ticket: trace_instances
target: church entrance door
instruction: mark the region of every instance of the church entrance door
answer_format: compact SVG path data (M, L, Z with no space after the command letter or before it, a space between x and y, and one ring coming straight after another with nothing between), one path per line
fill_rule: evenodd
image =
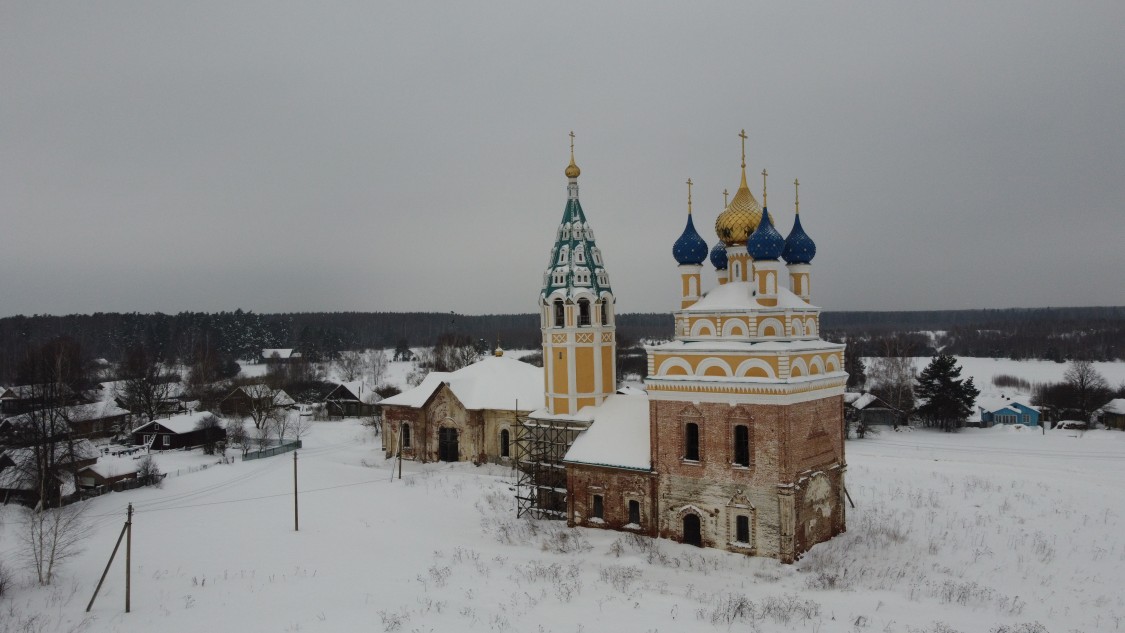
M442 461L458 461L459 457L458 442L458 434L455 428L443 427L439 429L439 459Z
M683 516L683 543L702 547L701 526L699 517L694 514L690 513Z

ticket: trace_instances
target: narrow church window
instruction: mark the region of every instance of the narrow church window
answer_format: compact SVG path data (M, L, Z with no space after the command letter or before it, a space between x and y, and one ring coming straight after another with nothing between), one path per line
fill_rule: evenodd
M604 510L603 495L593 495L593 501L592 518L604 519Z
M640 503L636 500L630 500L628 506L629 523L637 525L640 525Z
M564 305L561 299L556 299L554 303L554 321L555 327L563 327L565 322L565 316Z
M500 435L500 457L509 457L510 443L510 437L508 429L502 429Z
M578 326L587 326L591 325L590 310L590 302L586 299L582 299L578 300L579 312Z
M685 442L684 459L691 461L699 461L699 429L696 423L689 422L685 426Z
M401 441L402 448L411 448L411 431L409 423L403 423L401 432L402 436L402 443Z
M750 466L750 447L748 427L744 425L736 425L734 428L734 443L733 450L734 455L733 464L746 467Z
M736 516L736 541L740 543L750 543L750 528L749 517L742 515Z

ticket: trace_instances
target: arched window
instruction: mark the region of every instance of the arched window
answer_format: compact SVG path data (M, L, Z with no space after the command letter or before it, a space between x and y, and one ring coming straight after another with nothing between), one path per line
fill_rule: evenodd
M684 432L684 459L691 461L699 461L699 425L693 422L685 423Z
M401 428L401 447L405 449L411 447L411 431L409 423L402 423Z
M591 517L594 518L600 519L604 518L604 504L602 495L593 495L593 500Z
M557 298L554 302L554 323L555 327L563 327L565 324L565 311L563 301Z
M733 463L739 466L748 467L750 464L750 452L749 429L747 425L737 425L734 427L733 448Z
M590 302L586 299L579 299L578 304L579 309L578 322L578 326L587 326L591 325Z
M609 304L606 300L602 300L598 302L600 309L600 321L603 326L608 325L608 316Z
M750 543L750 521L748 516L742 515L738 515L736 518L736 541L740 543Z
M500 456L505 458L510 456L510 437L509 430L503 429L500 433Z
M585 253L583 245L579 245L575 250L575 264L585 264Z
M630 500L628 503L628 511L629 523L639 526L641 521L640 514L640 503L636 500Z

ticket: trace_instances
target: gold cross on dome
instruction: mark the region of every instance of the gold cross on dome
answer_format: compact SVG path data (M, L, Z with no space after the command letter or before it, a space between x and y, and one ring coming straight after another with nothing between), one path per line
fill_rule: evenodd
M727 189L724 189L723 193L724 197L724 207L725 209L728 205L728 196L729 194Z
M763 169L761 173L763 180L763 207L767 205L767 189L766 182L768 174L767 170Z
M745 142L748 137L747 136L744 129L742 129L739 134L740 139L741 137L742 149L742 167L745 168Z
M795 179L793 183L795 186L795 213L799 215L799 180Z

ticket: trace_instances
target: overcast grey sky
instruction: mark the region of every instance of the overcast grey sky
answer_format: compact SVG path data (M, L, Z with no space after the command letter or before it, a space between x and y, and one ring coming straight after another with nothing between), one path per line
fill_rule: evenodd
M801 178L802 222L819 247L813 270L814 302L830 310L979 308L1125 304L1125 2L809 3L545 3L0 2L0 314L124 311L452 310L465 313L532 312L564 202L569 130L575 130L582 203L599 240L621 312L674 310L679 284L670 248L686 221L686 178L693 178L696 224L710 246L724 190L739 185L739 129L747 129L750 183L760 201L761 168L770 169L770 210L784 235L792 226L793 177Z

